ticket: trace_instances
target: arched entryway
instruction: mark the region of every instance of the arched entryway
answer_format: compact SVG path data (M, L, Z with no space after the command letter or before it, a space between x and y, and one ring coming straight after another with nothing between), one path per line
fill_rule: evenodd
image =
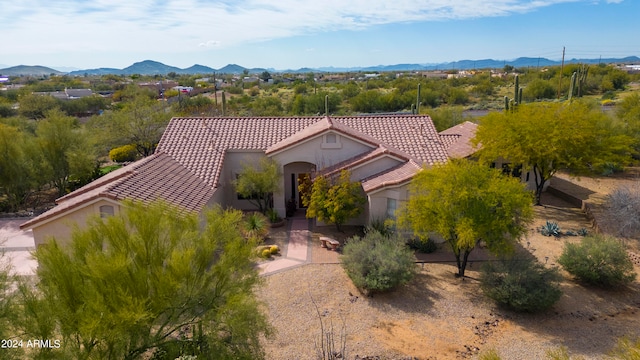
M284 165L283 169L284 181L284 201L287 209L291 210L303 208L302 200L303 192L300 191L300 183L310 180L310 177L316 169L315 164L304 162L293 162Z

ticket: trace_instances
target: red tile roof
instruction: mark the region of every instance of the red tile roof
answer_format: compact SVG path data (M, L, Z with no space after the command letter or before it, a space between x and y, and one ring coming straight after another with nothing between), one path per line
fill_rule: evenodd
M70 210L100 198L106 198L115 200L130 199L147 202L162 198L189 211L198 211L204 207L219 185L220 175L225 155L228 150L259 150L272 153L285 149L327 131L332 130L359 140L373 146L374 150L351 159L351 164L388 153L408 162L363 181L365 190L407 181L419 170L421 165L430 165L447 161L448 155L440 137L428 116L410 115L375 115L370 116L262 118L173 118L166 129L154 155L117 170L58 200L55 208L25 223L20 227L27 228L56 217Z
M400 164L388 170L372 176L361 181L362 186L364 191L367 193L374 191L387 186L393 186L400 185L409 181L421 170L421 166L413 161L410 161Z
M204 207L214 193L215 189L209 187L198 177L165 153L160 152L116 170L69 194L56 200L57 206L41 215L22 224L20 228L30 228L37 224L54 218L66 212L100 199L99 198L117 200L130 199L148 203L158 199L163 199L187 211L198 212Z
M271 154L332 129L376 146L382 144L386 147L406 154L418 162L430 165L448 160L447 153L429 116L407 115L378 115L372 116L320 117L254 118L175 118L171 120L158 146L158 151L164 151L198 176L211 187L217 187L226 150L261 150Z
M440 132L440 137L447 150L449 157L454 158L464 158L470 156L476 152L477 150L470 141L475 137L478 125L468 121L462 123Z

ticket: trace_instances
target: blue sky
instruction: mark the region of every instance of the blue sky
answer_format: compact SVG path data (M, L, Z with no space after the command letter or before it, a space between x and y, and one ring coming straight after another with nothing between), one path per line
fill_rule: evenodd
M303 67L353 67L410 63L427 64L469 59L511 60L520 57L543 57L556 60L562 57L562 48L566 46L566 58L584 58L640 56L640 40L638 24L640 0L326 0L322 1L290 0L0 0L0 67L20 65L42 65L55 68L70 67L85 69L102 67L123 68L139 61L150 59L182 68L197 64L218 68L233 63L249 68L297 69Z

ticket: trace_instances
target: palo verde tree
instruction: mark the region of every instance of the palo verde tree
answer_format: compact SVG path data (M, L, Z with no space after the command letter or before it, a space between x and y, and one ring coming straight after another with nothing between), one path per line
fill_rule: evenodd
M279 164L271 158L262 157L257 164L247 163L243 165L243 167L234 183L237 192L246 199L257 207L260 212L264 214L269 210L273 208L273 194L279 192L282 175Z
M138 93L130 91L127 97L122 96L125 100L113 109L98 117L92 118L87 126L98 138L94 141L100 145L100 152L106 154L113 148L130 144L135 146L139 156L146 157L153 153L172 115L168 108L164 104L149 98L148 93Z
M87 179L95 168L96 160L87 141L87 137L78 124L77 119L65 115L59 110L53 110L46 113L45 119L39 121L36 132L37 137L36 141L43 161L42 160L44 178L56 188L59 196L65 195L73 179Z
M15 211L26 202L28 197L38 185L36 173L37 173L38 155L32 136L15 127L0 123L0 194L5 195L8 206L11 211Z
M0 352L0 360L19 359L24 358L23 350L26 346L25 342L19 343L24 340L19 337L15 329L14 325L19 320L16 316L18 312L18 305L15 300L16 300L15 290L13 289L15 280L10 273L11 268L8 264L11 263L4 258L4 252L0 249L0 338L3 342ZM1 246L5 239L0 239Z
M259 338L271 331L253 292L260 279L251 259L254 244L243 239L239 231L242 215L240 211L215 208L206 212L204 228L197 214L184 212L161 201L148 204L127 202L122 213L105 219L93 218L85 229L75 228L69 245L61 245L55 238L34 252L39 264L37 272L37 290L30 290L27 284L21 287L25 312L21 325L24 338L60 339L61 349L40 349L42 358L50 358L62 354L59 358L92 359L137 359L150 357L172 359L185 355L196 356L200 359L263 359Z
M399 224L403 227L411 229L419 238L428 238L430 233L435 233L442 237L452 249L456 259L458 270L457 276L464 276L468 257L479 241L483 241L492 253L503 254L511 251L515 242L527 231L527 225L532 220L533 214L531 194L525 190L524 185L517 179L505 176L500 171L478 163L466 160L453 160L446 164L423 170L415 176L410 186L410 198L400 213Z
M480 157L483 162L490 163L500 158L505 159L515 165L520 164L532 171L536 186L536 204L540 206L540 198L546 182L550 180L558 170L564 169L577 174L599 169L607 163L625 164L629 161L632 150L633 139L621 133L613 124L610 118L592 104L580 100L569 103L545 103L523 104L508 112L493 112L481 118L474 142L481 145Z
M324 176L319 176L313 179L310 196L303 199L303 205L307 206L307 210L306 214L307 218L311 218L315 217L319 220L331 224L335 224L337 229L341 232L341 227L347 220L355 217L361 214L364 209L364 205L366 201L362 188L361 183L350 179L351 175L349 171L343 169L337 179L330 179Z

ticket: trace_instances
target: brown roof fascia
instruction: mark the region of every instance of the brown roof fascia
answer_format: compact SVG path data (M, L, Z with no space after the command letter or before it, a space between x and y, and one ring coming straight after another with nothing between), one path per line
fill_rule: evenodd
M408 155L398 151L393 151L380 144L376 149L360 154L331 166L320 170L316 172L315 176L323 175L324 176L331 176L335 173L339 172L343 170L355 168L359 165L367 163L386 156L391 156L397 158L402 161L407 161L411 159Z
M366 193L370 193L379 189L390 186L397 186L409 182L421 169L420 165L411 160L392 168L363 180L361 182ZM394 172L400 172L401 177L391 180L381 181L378 183L375 181ZM404 168L408 170L412 168L411 174L402 174ZM368 183L374 183L369 188Z

